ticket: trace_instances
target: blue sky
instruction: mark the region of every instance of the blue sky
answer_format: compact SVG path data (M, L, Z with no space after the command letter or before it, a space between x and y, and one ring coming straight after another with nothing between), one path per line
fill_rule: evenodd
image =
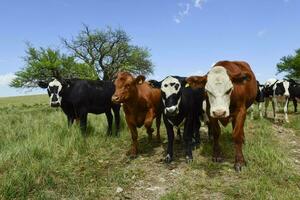
M75 0L51 0L46 1L34 0L19 1L15 0L2 0L0 6L0 96L10 96L37 93L45 93L45 91L37 90L30 91L10 88L7 86L14 73L24 67L22 58L25 54L25 42L28 41L37 47L57 47L65 51L59 38L63 37L68 39L77 34L85 23L92 28L104 28L108 26L124 29L132 38L132 43L138 45L147 47L151 50L152 60L155 65L155 72L150 78L161 79L170 74L183 76L206 73L214 62L221 60L245 60L250 64L259 81L264 82L267 78L276 77L276 66L282 56L293 54L295 49L300 48L300 28L299 24L300 18L300 0L294 0L163 0L87 0L83 1ZM282 74L277 76L282 79Z

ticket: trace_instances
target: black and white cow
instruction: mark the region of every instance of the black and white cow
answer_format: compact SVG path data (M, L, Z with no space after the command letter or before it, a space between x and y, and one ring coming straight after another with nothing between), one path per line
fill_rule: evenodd
M254 117L253 115L254 109L254 104L257 104L258 105L259 115L261 119L263 117L262 110L262 102L264 102L264 85L260 84L258 80L257 82L257 93L255 101L248 110L250 111L250 117L252 121Z
M63 111L67 116L68 124L70 127L73 124L74 120L80 120L80 126L82 133L86 133L87 123L87 117L88 113L92 113L97 114L105 113L107 119L108 125L107 134L112 136L112 126L113 116L111 110L113 110L115 118L116 129L117 135L119 130L120 124L120 105L112 104L111 98L115 90L114 84L109 81L91 80L69 79L58 79L54 78L51 82L47 82L41 81L37 84L42 88L47 88L48 94L50 98L50 107L61 107Z
M277 80L273 78L267 80L264 87L265 105L265 116L267 116L267 108L270 100L272 100L272 103L274 120L277 120L277 116L276 112L278 111L278 98L284 98L284 117L286 122L289 122L288 116L287 111L288 113L288 104L290 96L289 88L290 86L290 82L286 80Z
M173 160L174 126L177 127L184 123L184 128L183 135L186 159L187 162L191 162L193 158L192 153L192 138L195 137L195 143L198 144L200 143L200 135L199 131L200 127L200 118L203 112L202 107L202 103L204 99L204 88L200 89L193 89L187 86L186 85L185 77L171 76L167 76L161 83L161 91L163 107L163 117L165 126L167 130L168 140L167 156L166 156L165 160L168 164Z

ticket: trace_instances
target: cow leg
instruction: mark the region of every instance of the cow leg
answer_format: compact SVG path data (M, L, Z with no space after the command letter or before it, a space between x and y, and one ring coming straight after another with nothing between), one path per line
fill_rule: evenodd
M242 151L242 146L244 142L244 124L246 117L246 108L241 108L237 115L234 118L232 122L233 130L233 138L235 145L235 162L234 167L236 171L241 171L242 166L246 164L245 163L244 157Z
M286 99L284 107L284 113L285 121L288 122L289 122L288 115L288 107L289 99L287 96Z
M165 158L165 162L168 163L170 163L173 159L173 148L174 138L174 134L173 125L171 125L168 121L164 115L163 117L164 123L167 131L168 141L167 154Z
M265 101L265 116L267 119L267 110L269 103L270 99L268 98L266 98Z
M105 133L109 136L113 135L112 134L112 126L113 116L111 112L111 110L110 110L106 112L105 113L107 120L108 126L107 133Z
M137 137L138 139L138 134L136 126L127 121L126 119L127 123L127 124L130 130L132 141L131 149L127 152L127 155L131 156L129 157L131 158L135 158L137 156L138 150L138 144Z
M293 98L294 112L297 112L297 99L295 98Z
M69 115L67 116L68 124L69 129L70 128L74 122L74 117Z
M249 107L248 111L249 109L250 115L250 119L253 120L254 118L254 105L253 104Z
M85 137L87 134L87 113L84 113L80 115L80 126L81 132Z
M263 118L262 109L262 103L260 102L259 101L258 106L259 114L260 118Z
M156 118L156 124L157 132L157 136L156 134L157 141L161 141L160 135L160 131L161 119L161 114L159 114Z
M222 160L221 156L221 152L219 142L219 138L221 130L219 125L218 120L210 118L209 125L210 132L212 133L213 137L213 156L212 160L215 162L221 162Z
M153 110L154 109L150 109L147 113L145 118L144 125L147 131L149 141L153 140L152 139L152 134L154 131L154 129L152 127L153 120L155 116L155 114Z
M273 111L274 121L278 120L277 119L277 117L276 113L278 109L277 104L277 99L278 98L274 97L272 99L272 105Z
M192 133L193 131L193 136L194 140L195 140L193 145L196 147L198 147L200 144L200 132L199 130L201 126L201 124L199 116L195 116L193 124L193 128Z
M180 142L182 140L180 128L178 126L177 129L177 135Z
M113 107L114 116L115 120L116 133L117 137L119 135L120 127L120 108L118 105L117 107Z
M186 162L189 163L193 161L192 150L192 137L194 133L193 132L195 127L193 125L193 121L191 119L187 119L185 122L184 129L183 137L184 141L185 149Z

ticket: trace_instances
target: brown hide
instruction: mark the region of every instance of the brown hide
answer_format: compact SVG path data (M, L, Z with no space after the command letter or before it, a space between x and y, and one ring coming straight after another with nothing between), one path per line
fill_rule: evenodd
M132 138L132 146L129 152L131 156L137 156L137 145L138 147L137 138L138 138L137 127L144 125L147 130L148 135L150 140L152 137L152 132L155 131L151 128L154 118L156 118L157 134L157 138L160 139L160 135L159 131L161 115L160 106L160 102L161 94L160 89L152 88L149 83L145 81L145 76L139 76L135 79L129 72L119 72L115 81L115 92L112 97L112 101L116 103L123 103L123 109L125 113L125 116L128 127L130 130Z

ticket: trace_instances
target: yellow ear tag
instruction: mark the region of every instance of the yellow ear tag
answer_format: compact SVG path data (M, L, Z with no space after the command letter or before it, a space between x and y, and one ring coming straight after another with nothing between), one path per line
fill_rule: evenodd
M186 88L190 86L189 83L186 83L185 88L186 86Z

